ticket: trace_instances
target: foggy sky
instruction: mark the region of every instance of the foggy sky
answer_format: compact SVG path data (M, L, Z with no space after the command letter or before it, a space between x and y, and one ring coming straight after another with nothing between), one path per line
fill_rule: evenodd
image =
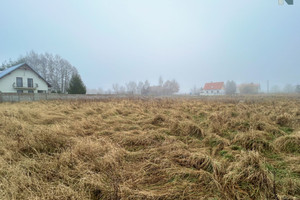
M130 81L140 81L149 80L151 84L156 84L160 75L166 80L175 78L181 85L181 92L188 92L194 85L203 86L205 82L234 80L239 83L248 82L260 83L265 91L268 79L271 85L300 84L300 2L295 0L293 6L278 6L278 0L263 1L259 0L244 1L238 0L221 1L213 0L120 0L92 1L50 0L46 1L34 0L0 0L0 62L10 59L16 59L20 55L33 50L38 53L47 52L60 55L77 68L88 88L98 88L109 89L113 83L123 84Z

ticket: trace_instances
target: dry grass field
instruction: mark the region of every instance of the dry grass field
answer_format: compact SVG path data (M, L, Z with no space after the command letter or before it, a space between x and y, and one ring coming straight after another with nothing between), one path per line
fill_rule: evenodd
M6 103L0 104L0 199L69 199L208 199L300 199L300 97L271 97L257 98L248 98L241 101L233 98L199 99L170 98L160 99L113 99L101 101L46 101L42 102Z

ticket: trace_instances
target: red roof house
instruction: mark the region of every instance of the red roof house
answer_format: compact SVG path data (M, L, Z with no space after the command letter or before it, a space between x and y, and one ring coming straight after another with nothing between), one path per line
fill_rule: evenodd
M213 82L209 83L205 83L205 85L203 89L204 94L209 95L218 95L225 94L225 87L224 82Z

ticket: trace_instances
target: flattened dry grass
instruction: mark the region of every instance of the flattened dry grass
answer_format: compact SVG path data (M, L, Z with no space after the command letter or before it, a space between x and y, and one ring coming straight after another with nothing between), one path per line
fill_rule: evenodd
M0 104L0 199L154 199L300 199L300 193L300 125L300 105L299 96L289 98L283 97L247 97L243 99L222 97L198 99L173 98L155 99L113 99L102 101L49 101L20 103L16 104L4 103Z

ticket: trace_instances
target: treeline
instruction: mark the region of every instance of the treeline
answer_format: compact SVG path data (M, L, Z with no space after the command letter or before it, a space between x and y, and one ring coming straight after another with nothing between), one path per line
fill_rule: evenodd
M300 93L300 85L294 85L289 84L285 85L285 86L281 88L280 86L276 85L271 86L270 91L268 92L273 93Z
M113 84L111 89L106 90L106 91L101 88L95 89L90 89L86 92L89 94L122 94L143 95L153 95L158 96L167 95L171 95L175 93L179 92L180 87L179 83L175 80L170 80L162 81L164 80L160 77L157 85L151 85L149 81L148 80L144 81L141 81L137 82L131 81L123 85L121 85L117 83Z
M26 62L30 66L44 78L48 82L52 85L51 91L59 93L67 93L70 81L73 74L78 74L77 69L73 66L65 59L58 55L54 55L50 53L41 54L31 51L24 56L20 56L17 60L13 61L12 60L4 61L0 67L1 70L8 68L14 65Z
M171 95L175 93L179 92L180 87L179 83L175 80L168 80L164 82L162 78L159 79L159 84L157 85L150 85L149 81L147 81L147 80L143 82L141 81L137 83L133 81L129 82L124 85L114 84L112 86L112 93L117 94L129 94L150 95L158 95L156 96L163 95Z

